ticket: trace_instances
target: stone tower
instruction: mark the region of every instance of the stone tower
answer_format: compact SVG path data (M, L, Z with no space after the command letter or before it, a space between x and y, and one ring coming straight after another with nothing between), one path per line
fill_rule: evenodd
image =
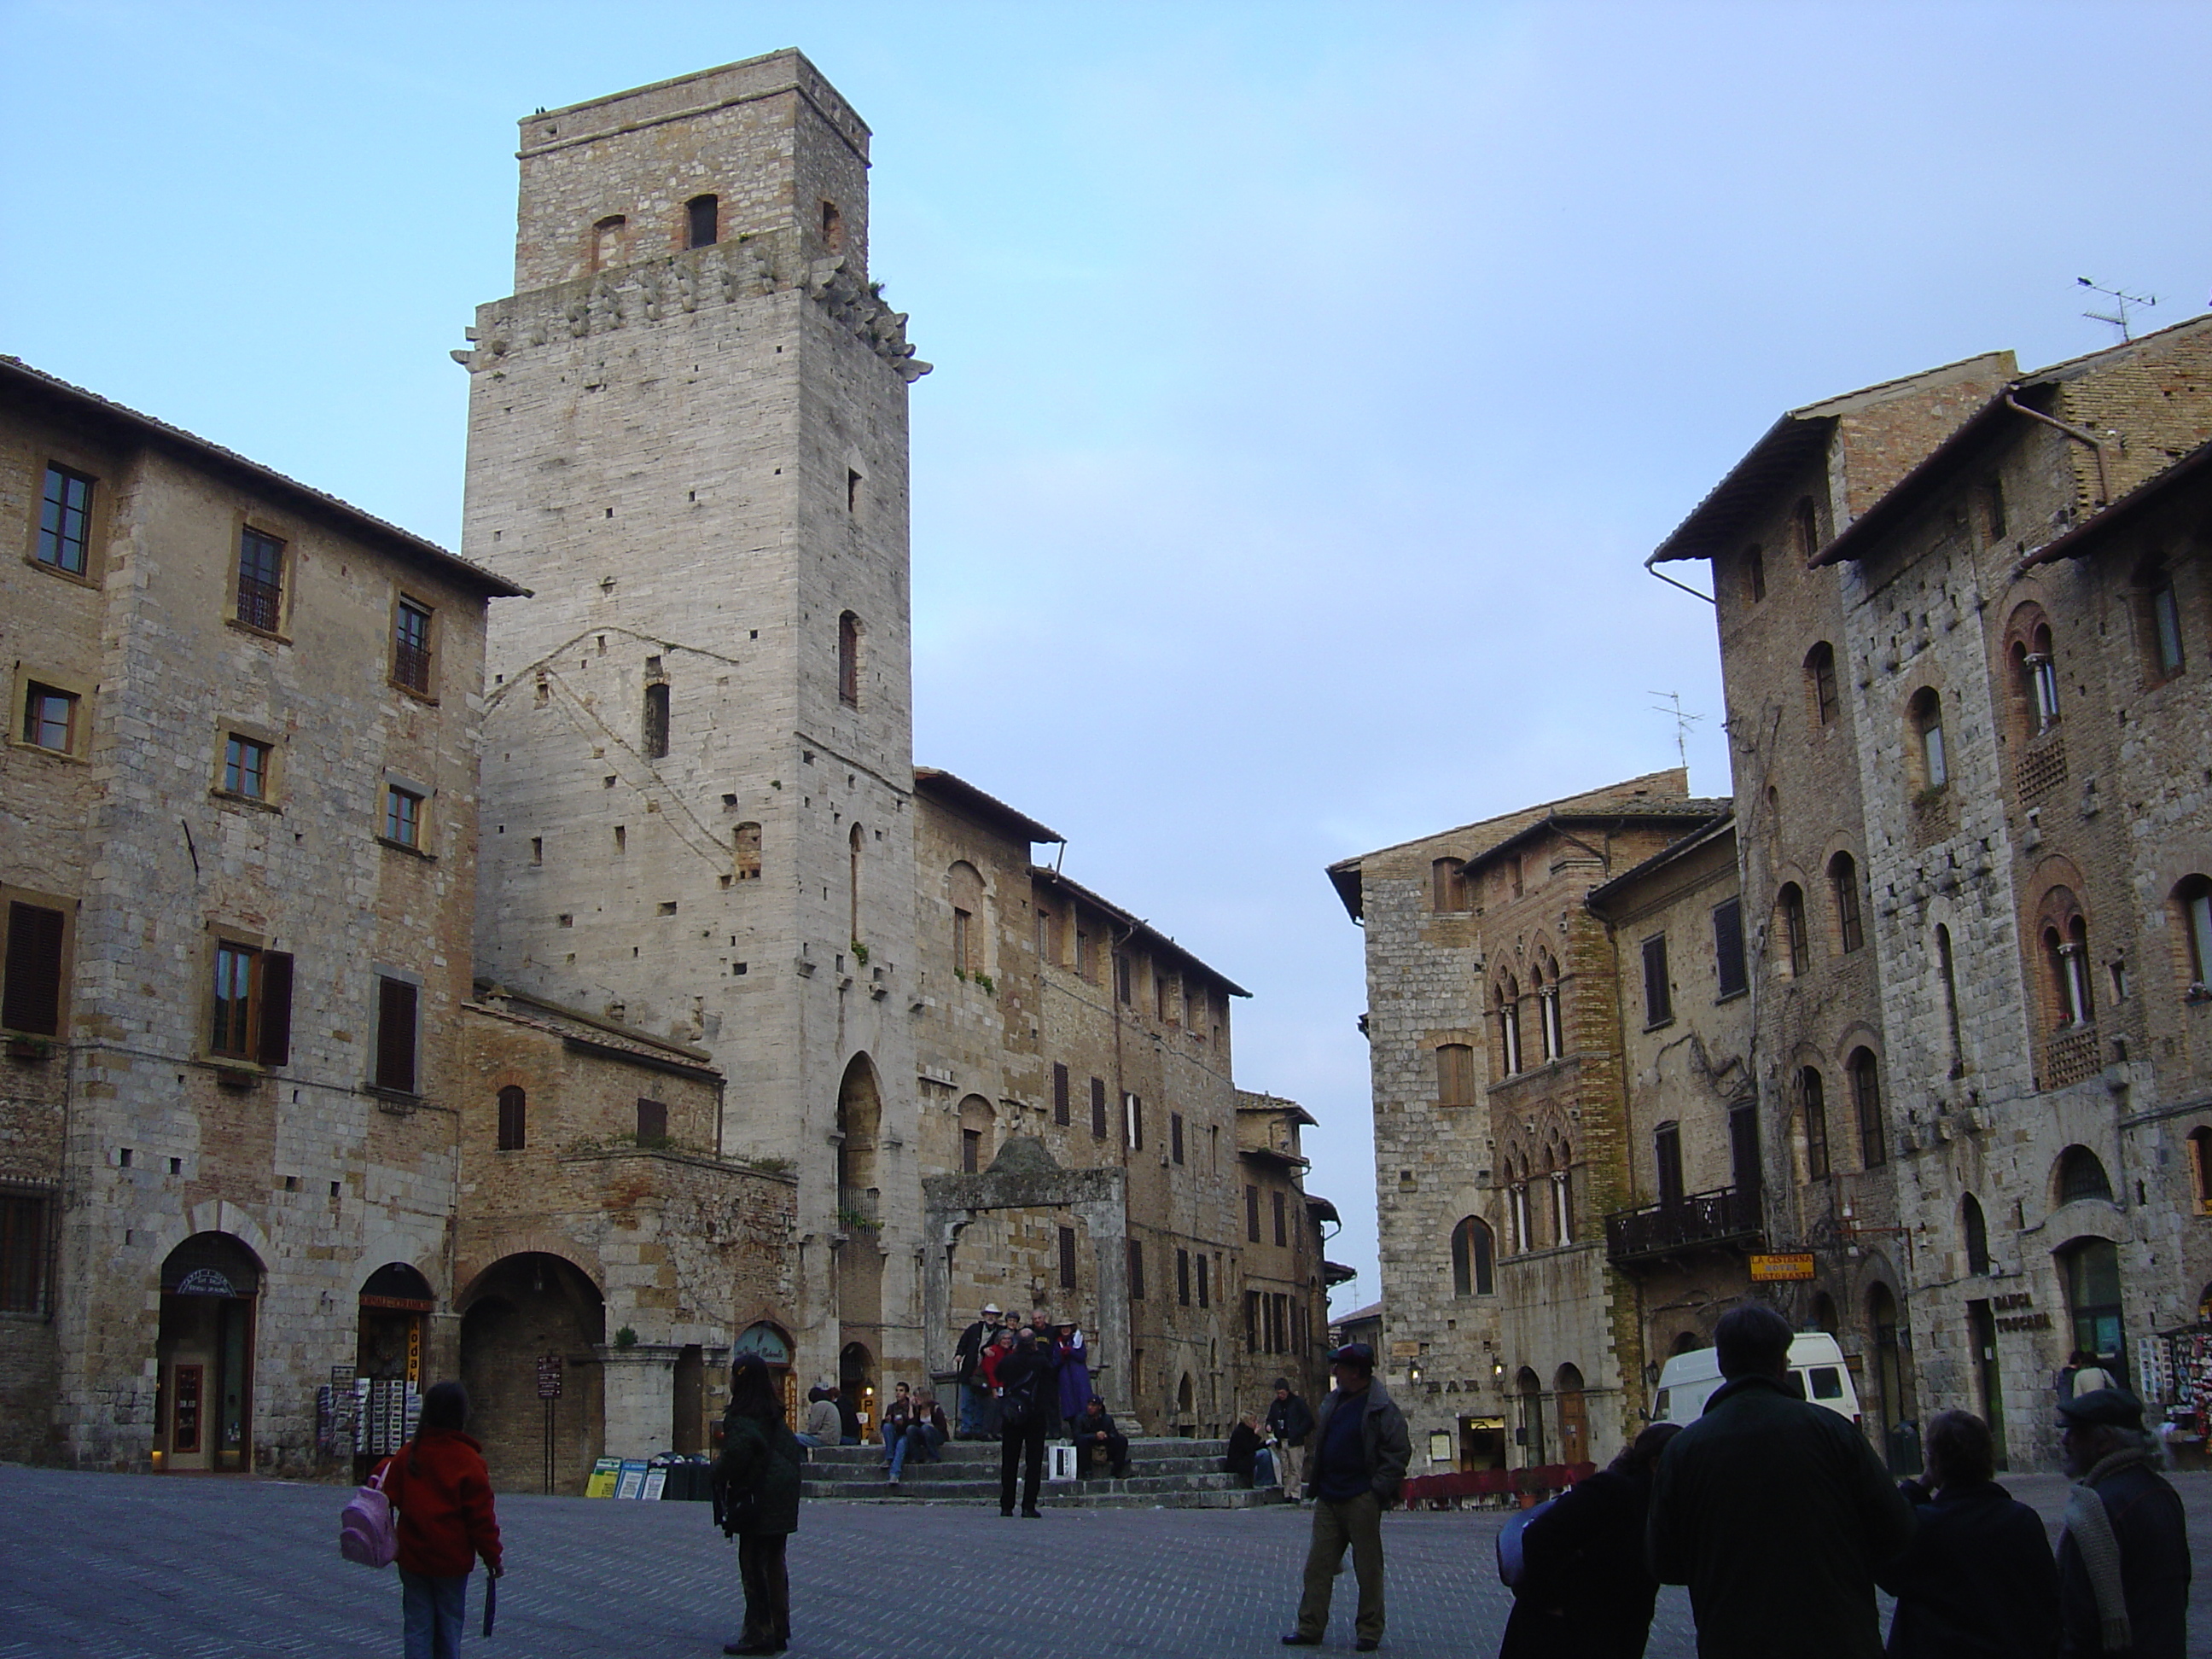
M479 308L472 351L465 550L533 592L496 610L489 641L479 969L512 988L706 1048L730 1079L716 1153L788 1162L799 1182L794 1306L750 1316L790 1326L805 1377L919 1369L914 1012L916 990L910 702L907 386L926 371L867 278L869 130L801 54L784 51L522 120L515 295ZM642 1341L725 1345L735 1332L639 1331Z

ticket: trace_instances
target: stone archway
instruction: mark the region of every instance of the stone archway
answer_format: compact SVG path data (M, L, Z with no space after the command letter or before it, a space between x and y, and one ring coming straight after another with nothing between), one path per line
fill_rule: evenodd
M884 1252L881 1248L880 1199L878 1155L883 1101L876 1069L866 1052L853 1055L841 1081L837 1106L837 1166L836 1271L838 1325L847 1340L860 1340L876 1352L884 1348L883 1304Z
M557 1355L562 1362L561 1395L552 1406L552 1490L574 1496L582 1492L592 1463L604 1448L605 1380L598 1351L606 1340L604 1297L587 1274L572 1261L550 1253L530 1251L503 1257L484 1270L470 1287L461 1306L460 1378L471 1400L470 1432L482 1443L495 1489L538 1492L544 1486L547 1412L538 1394L538 1364L545 1355Z
M240 1238L226 1231L200 1231L181 1241L165 1258L160 1274L161 1303L156 1341L156 1412L153 1458L158 1469L245 1472L252 1468L256 1316L264 1264Z

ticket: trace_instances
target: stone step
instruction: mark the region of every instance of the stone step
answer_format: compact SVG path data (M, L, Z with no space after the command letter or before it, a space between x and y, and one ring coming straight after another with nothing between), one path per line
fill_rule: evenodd
M947 1481L972 1480L994 1481L999 1478L1000 1461L995 1456L987 1461L979 1459L929 1462L910 1459L905 1466L908 1478ZM1132 1455L1131 1468L1144 1474L1156 1476L1198 1477L1221 1474L1221 1458L1164 1458ZM882 1479L885 1466L879 1455L864 1462L809 1462L805 1478L820 1482L840 1484Z
M1160 1492L1117 1490L1138 1482L1106 1480L1083 1483L1080 1488L1048 1486L1040 1489L1041 1509L1171 1508L1244 1509L1285 1502L1278 1488L1190 1488L1179 1486ZM894 1493L886 1483L839 1484L829 1491L816 1491L814 1482L805 1482L805 1495L810 1498L829 1498L842 1503L923 1504L982 1508L997 1504L997 1487L963 1484L940 1495L926 1495L921 1483L908 1481Z
M1226 1439L1205 1439L1168 1437L1134 1438L1129 1442L1132 1459L1167 1457L1218 1462L1226 1454ZM860 1465L882 1461L884 1448L879 1443L857 1446L820 1447L810 1450L811 1466ZM994 1439L987 1441L952 1441L938 1449L939 1460L947 1462L985 1462L995 1467L1001 1455L1001 1443ZM1054 1436L1047 1443L1066 1443L1066 1436Z
M928 1499L996 1496L1000 1488L999 1475L946 1480L933 1470L918 1475L910 1468L896 1492L885 1479L829 1480L806 1480L802 1486L807 1496L823 1498L899 1496ZM1041 1490L1066 1493L1089 1492L1153 1495L1178 1492L1230 1491L1244 1489L1237 1478L1218 1470L1204 1474L1149 1474L1139 1472L1127 1477L1102 1477L1075 1483L1044 1483Z

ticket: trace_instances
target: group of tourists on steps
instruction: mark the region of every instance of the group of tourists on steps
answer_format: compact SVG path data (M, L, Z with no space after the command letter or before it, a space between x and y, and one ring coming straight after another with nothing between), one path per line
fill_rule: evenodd
M1500 1561L1516 1596L1499 1659L1641 1659L1662 1583L1687 1585L1701 1659L1871 1659L1884 1652L1875 1588L1897 1598L1886 1653L1909 1659L2185 1659L2191 1568L2184 1511L2136 1397L2103 1372L2082 1378L2057 1407L2065 1470L2075 1478L2055 1555L2039 1516L1995 1483L1990 1427L1965 1411L1938 1412L1926 1425L1927 1474L1894 1486L1852 1422L1798 1397L1789 1386L1790 1324L1770 1307L1747 1304L1723 1316L1714 1339L1723 1382L1693 1423L1650 1425L1606 1468L1533 1513ZM1256 1456L1271 1456L1286 1492L1312 1500L1311 1530L1291 1646L1321 1645L1346 1551L1358 1585L1354 1649L1375 1651L1386 1631L1382 1514L1400 1501L1412 1453L1406 1419L1378 1377L1372 1348L1352 1342L1328 1354L1334 1388L1314 1411L1280 1378L1265 1423L1243 1419ZM439 1382L425 1394L418 1431L359 1495L389 1501L391 1545L401 1571L406 1659L451 1659L458 1653L467 1577L479 1558L496 1581L503 1559L488 1474L459 1383ZM975 1438L988 1423L1001 1442L1001 1515L1036 1516L1043 1442L1056 1416L1080 1449L1126 1471L1128 1443L1091 1387L1081 1330L1074 1323L1008 1325L989 1307L962 1340L961 1425ZM805 1437L793 1433L769 1367L749 1354L737 1359L712 1483L715 1522L737 1542L745 1623L725 1654L780 1655L792 1639L786 1543L798 1525ZM933 1456L949 1432L933 1395L900 1384L882 1426L893 1475L909 1455ZM813 1439L849 1441L832 1391L809 1410ZM1080 1373L1080 1405L1066 1407L1070 1370Z

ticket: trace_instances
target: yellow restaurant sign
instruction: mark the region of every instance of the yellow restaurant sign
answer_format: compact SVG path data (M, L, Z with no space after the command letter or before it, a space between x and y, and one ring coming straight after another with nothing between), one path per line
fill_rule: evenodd
M1755 1282L1809 1280L1814 1278L1814 1258L1810 1253L1779 1255L1753 1255L1749 1258L1750 1279Z

